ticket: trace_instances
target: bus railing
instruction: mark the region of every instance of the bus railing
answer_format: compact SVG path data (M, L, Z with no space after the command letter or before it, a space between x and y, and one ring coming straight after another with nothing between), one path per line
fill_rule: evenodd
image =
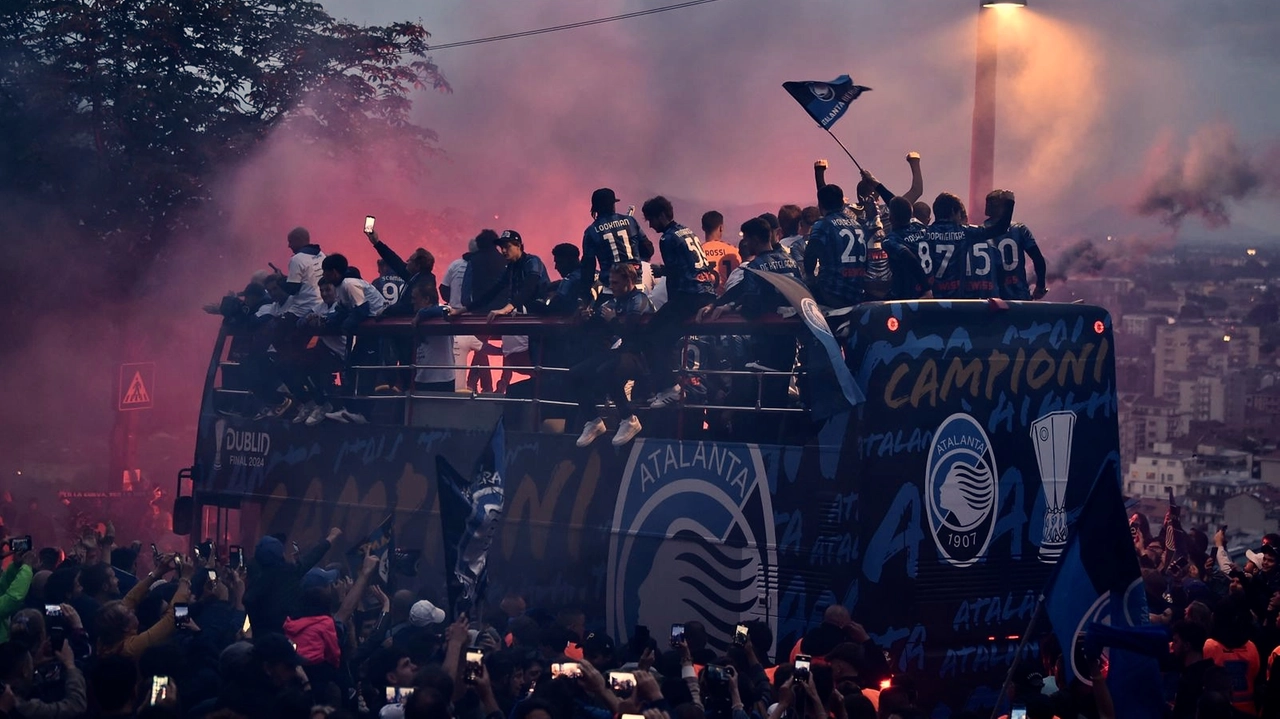
M530 413L529 422L536 429L544 418L566 419L578 405L562 387L548 386L550 378L567 376L570 367L549 365L545 357L548 343L571 341L575 334L586 331L581 322L570 319L523 316L508 316L491 320L481 314L415 323L409 318L388 318L364 321L347 341L348 352L357 341L394 338L402 341L435 336L476 336L487 344L503 336L528 336L534 354L532 364L492 365L476 363L422 364L415 362L388 364L387 355L380 352L381 364L346 364L341 376L340 399L371 407L402 401L405 409L392 421L390 412L377 412L374 423L414 425L416 411L430 411L421 404L472 402L516 406ZM732 401L727 400L727 391L708 392L706 399L680 401L677 434L681 433L692 412L706 415L699 424L714 421L714 413L752 412L780 419L805 414L795 391L805 372L798 364L784 369L708 366L703 356L693 368L685 365L693 337L714 338L736 335L798 336L806 331L800 320L773 315L749 320L732 314L713 321L688 324L680 341L678 371L682 377L695 377L702 383L716 383L719 389L732 387ZM237 339L252 336L256 330L225 324L220 331L206 384L206 403L223 414L234 414L219 405L249 402L250 391L235 381L227 382L228 375L246 367L233 348ZM415 389L413 379L419 370L446 370L464 378L473 371L517 373L529 377L528 383L513 381L505 393L476 392L464 386L450 392ZM369 376L398 377L398 392L368 392ZM333 336L339 333L300 326L296 332L312 336ZM639 408L648 407L641 396L630 397ZM777 388L783 383L789 388L779 399ZM775 378L773 394L765 390L771 378Z

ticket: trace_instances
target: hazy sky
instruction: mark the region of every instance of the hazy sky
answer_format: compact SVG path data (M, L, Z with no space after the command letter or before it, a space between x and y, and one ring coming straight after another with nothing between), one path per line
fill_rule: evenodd
M611 185L628 205L658 193L694 201L695 207L677 207L677 216L692 225L704 209L754 203L812 202L811 162L820 156L832 160L834 181L853 184L853 169L834 144L780 87L783 80L829 79L846 72L875 91L863 96L834 129L864 164L892 189L909 184L903 154L916 149L924 156L927 199L945 188L966 198L977 0L896 0L892 3L839 0L721 0L705 5L594 27L433 53L455 93L423 95L418 104L421 122L437 130L448 158L433 169L425 205L447 204L502 218L493 224L515 226L544 250L552 241L579 240L591 189ZM1094 228L1100 210L1132 206L1143 178L1179 160L1191 135L1211 124L1251 152L1274 147L1280 135L1276 119L1280 80L1280 4L1272 0L1032 0L1031 9L1007 14L1002 38L996 181L1019 192L1019 218L1044 232L1071 234ZM667 5L672 0L435 0L325 1L332 13L364 24L421 18L439 44ZM1280 222L1274 194L1249 200L1233 210L1235 227L1268 229ZM1105 233L1161 232L1160 225L1119 212L1103 213L1117 220ZM1185 236L1207 234L1194 219L1182 229Z

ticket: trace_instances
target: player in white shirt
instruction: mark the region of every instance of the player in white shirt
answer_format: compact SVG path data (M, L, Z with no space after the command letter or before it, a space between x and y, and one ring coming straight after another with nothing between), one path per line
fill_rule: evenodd
M478 251L477 241L473 237L468 244L468 252L448 265L440 285L440 293L450 309L459 312L464 312L466 308L466 298L464 294L465 277L470 256ZM454 355L454 364L459 366L468 365L471 356L484 350L486 344L473 335L459 335L454 337L453 347ZM467 369L456 370L455 388L461 390L467 388ZM478 366L480 357L476 354Z
M300 319L307 317L322 310L322 303L319 292L318 283L322 274L322 263L325 257L319 246L311 243L309 232L304 227L296 227L288 235L288 246L294 253L288 264L288 273L283 288L289 299L284 305L282 314L288 314Z
M331 310L322 315L318 311L310 318L311 324L342 332L337 335L323 335L320 342L308 353L303 372L308 379L305 392L294 396L306 400L298 414L308 426L314 426L327 418L342 422L367 423L363 416L344 407L333 408L336 400L333 396L331 378L334 371L332 359L338 359L337 369L341 369L346 358L351 357L359 365L378 361L377 340L357 342L355 348L348 354L349 340L364 319L381 315L388 303L382 293L359 277L342 254L333 254L322 260L322 280L334 287L334 299ZM323 347L323 355L315 353Z

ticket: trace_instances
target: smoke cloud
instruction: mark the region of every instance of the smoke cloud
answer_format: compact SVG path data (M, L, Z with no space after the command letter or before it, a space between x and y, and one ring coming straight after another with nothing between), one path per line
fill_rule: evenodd
M1276 161L1280 159L1280 147L1257 153L1242 147L1235 129L1225 122L1201 127L1184 143L1167 130L1156 141L1147 155L1147 168L1135 209L1140 215L1157 217L1168 226L1178 229L1188 217L1195 217L1211 228L1229 225L1231 209L1236 204L1259 197L1273 197L1280 188L1280 174L1276 169Z
M926 200L945 190L967 195L976 8L968 3L726 0L716 3L593 28L433 53L455 93L415 95L415 120L439 132L440 153L407 168L394 142L359 149L316 146L282 128L251 160L215 182L218 210L193 219L194 231L166 255L126 305L61 307L60 298L113 283L112 257L63 251L58 238L70 232L54 208L15 206L0 197L0 232L41 238L10 249L22 298L0 312L41 314L0 348L0 394L22 413L0 439L5 458L75 458L94 465L94 482L105 477L107 439L114 420L114 375L119 361L157 361L156 409L140 415L144 467L164 478L189 461L200 392L219 321L198 308L243 285L253 271L287 261L286 232L303 224L326 252L342 252L369 277L377 259L360 230L365 214L374 214L381 238L404 255L420 245L437 254L437 276L481 227L519 229L533 251L546 255L556 242L580 242L592 189L612 186L627 206L661 193L676 199L677 218L692 226L705 209L723 209L730 229L763 208L814 203L811 160L830 158L830 180L851 187L857 170L781 88L782 81L832 78L843 73L872 88L833 130L891 190L908 186L906 151L922 153ZM1267 0L1242 0L1228 8L1195 0L1128 0L1110 5L1033 4L1001 38L996 183L1018 191L1018 219L1033 227L1055 273L1111 273L1171 240L1106 229L1127 214L1114 207L1126 178L1144 177L1135 207L1160 218L1222 220L1244 201L1274 192L1262 163L1227 127L1237 127L1246 139L1273 131L1273 112L1255 99L1280 95L1279 16ZM439 43L510 32L655 6L647 0L610 0L589 4L534 0L438 0L423 20ZM427 13L420 2L327 0L326 10L359 23L383 23ZM1231 124L1193 133L1184 147L1174 140L1224 112ZM1170 127L1151 150L1141 164L1154 127ZM1241 47L1257 62L1233 62ZM147 453L164 436L166 450Z

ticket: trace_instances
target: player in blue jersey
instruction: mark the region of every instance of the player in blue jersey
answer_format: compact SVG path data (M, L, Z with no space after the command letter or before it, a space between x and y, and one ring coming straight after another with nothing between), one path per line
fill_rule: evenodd
M857 215L858 206L846 206L844 191L840 186L827 184L818 193L819 206L824 218L814 224L806 244L805 257L805 276L809 278L809 285L819 303L831 307L847 307L863 301L863 281L867 273L868 251L871 233L866 225Z
M616 213L618 199L612 189L602 188L593 192L591 202L592 224L585 229L582 245L582 269L583 279L588 287L595 284L597 262L602 280L607 280L612 265L618 262L630 262L640 266L640 244L648 240L635 217Z
M716 300L714 267L704 254L700 240L693 231L674 221L673 206L665 197L659 196L646 201L641 208L646 224L661 235L658 245L663 262L662 273L666 283L667 301L658 309L649 325L647 343L654 385L660 390L651 402L651 407L660 408L676 403L683 397L683 391L677 380L672 361L672 353L683 332L682 325L697 314L700 309Z
M998 261L992 240L1008 231L1013 205L1012 196L1002 202L997 217L981 226L965 224L966 211L963 202L953 194L944 192L937 196L933 205L935 221L927 228L924 240L917 247L923 270L930 276L935 299L979 299L999 296L996 282Z
M405 285L404 279L397 275L386 260L379 258L377 264L379 276L369 284L380 293L389 306L396 305L404 291Z
M932 294L929 289L929 276L923 271L920 259L920 246L925 240L926 227L913 217L913 205L904 197L894 197L888 204L890 227L881 244L888 258L892 276L890 298L901 300L931 298Z
M1000 264L1000 277L999 296L1004 299L1023 300L1041 299L1047 293L1046 280L1046 262L1031 231L1022 223L1013 223L1009 230L994 241ZM1013 193L1006 190L994 190L986 197L986 215L990 219L999 213L1003 201L1013 198ZM1031 260L1037 279L1034 291L1030 287L1027 274L1026 261Z
M727 309L735 309L749 320L777 311L780 306L790 306L790 302L768 281L750 270L789 277L798 282L802 282L801 270L785 249L773 246L773 230L764 218L754 218L740 225L742 239L739 245L744 257L751 256L749 260L741 265L745 269L743 279L728 290L711 305L699 311L698 320L708 319L717 320ZM774 335L759 333L747 337L747 361L744 368L773 373L791 373L796 361L796 338L791 335ZM727 402L731 406L753 407L758 399L764 407L786 407L790 374L769 374L746 382L740 377L734 378ZM721 418L720 423L732 429L731 436L743 441L776 435L778 424L767 417L752 417L749 423L735 422L733 412Z

